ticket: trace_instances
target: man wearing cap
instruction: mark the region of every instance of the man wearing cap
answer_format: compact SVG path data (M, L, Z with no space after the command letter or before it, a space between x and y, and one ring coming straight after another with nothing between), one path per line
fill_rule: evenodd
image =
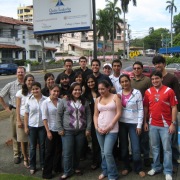
M112 65L109 63L105 63L103 66L103 71L105 75L110 76L112 71Z

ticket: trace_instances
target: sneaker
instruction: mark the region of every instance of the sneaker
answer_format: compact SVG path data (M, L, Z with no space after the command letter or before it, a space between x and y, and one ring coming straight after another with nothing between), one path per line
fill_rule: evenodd
M166 180L172 180L172 176L170 174L166 174L165 177Z
M14 159L14 163L17 164L18 164L22 161L21 160L19 157L15 157Z
M155 175L156 173L157 172L153 169L150 170L150 172L149 170L147 174L151 176Z
M35 170L31 169L30 172L31 175L35 173Z

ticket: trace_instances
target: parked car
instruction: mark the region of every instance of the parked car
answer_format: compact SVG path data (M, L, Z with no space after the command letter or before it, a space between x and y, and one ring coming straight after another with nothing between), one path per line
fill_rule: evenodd
M143 65L143 74L146 76L150 77L150 75L154 70L155 72L155 67L153 66L147 65ZM120 72L123 74L128 74L130 78L133 78L134 76L133 70L133 66L129 66L125 68Z
M16 74L16 71L18 67L16 64L10 63L12 64L0 64L0 75L3 74Z
M166 66L166 71L172 74L174 74L174 76L176 76L179 82L180 85L180 63L171 63Z

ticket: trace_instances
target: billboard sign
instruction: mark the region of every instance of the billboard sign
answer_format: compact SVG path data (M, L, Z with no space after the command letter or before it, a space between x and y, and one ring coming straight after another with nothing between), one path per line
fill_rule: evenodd
M33 0L33 6L34 10L33 15L34 33L39 35L44 34L62 33L80 31L91 30L92 26L92 21L91 4L91 0Z

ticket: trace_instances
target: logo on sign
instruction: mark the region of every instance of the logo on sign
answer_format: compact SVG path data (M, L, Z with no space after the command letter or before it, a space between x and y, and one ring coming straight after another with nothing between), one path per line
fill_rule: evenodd
M58 6L64 6L63 2L61 1L63 0L58 0L57 4L55 5Z

